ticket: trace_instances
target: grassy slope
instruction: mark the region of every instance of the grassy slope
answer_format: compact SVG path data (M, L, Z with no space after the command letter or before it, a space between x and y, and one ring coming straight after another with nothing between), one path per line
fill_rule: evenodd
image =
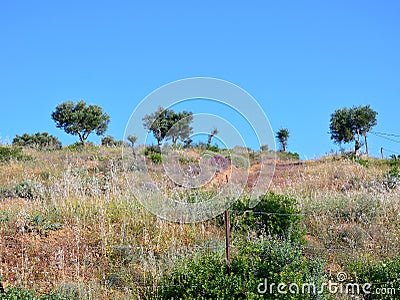
M98 147L75 153L66 149L54 152L24 151L32 156L32 160L18 162L14 161L1 164L0 181L1 192L0 209L0 265L3 283L36 288L41 291L70 288L93 299L110 298L130 292L134 298L135 290L140 289L142 283L156 282L163 271L178 258L206 245L224 245L224 229L213 220L197 224L168 223L148 213L130 195L121 166L121 149ZM340 270L349 259L363 257L378 259L395 255L400 247L399 235L400 189L387 189L383 182L384 175L390 168L381 161L370 160L367 167L355 161L333 157L326 157L318 160L296 163L283 161L278 163L271 188L275 192L288 195L297 199L304 215L303 221L307 234L307 253L325 258L328 262L329 271ZM24 194L24 180L30 188L28 195ZM140 171L133 174L140 177Z

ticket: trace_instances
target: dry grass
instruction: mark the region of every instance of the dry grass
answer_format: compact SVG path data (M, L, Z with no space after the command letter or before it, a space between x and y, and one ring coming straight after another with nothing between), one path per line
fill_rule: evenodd
M196 224L183 224L166 222L149 213L132 197L122 165L120 149L96 147L80 152L65 150L51 152L26 151L33 159L22 162L13 161L1 165L0 186L11 191L21 182L28 181L34 186L33 199L4 196L0 203L0 266L3 283L33 288L43 291L54 289L73 288L84 299L106 299L122 297L136 297L144 286L156 281L173 261L205 245L223 245L224 238L223 229L213 220ZM389 167L372 159L368 168L356 162L334 157L326 157L320 160L297 163L280 163L277 167L271 188L275 192L285 194L297 199L304 216L303 221L307 234L307 254L316 254L326 259L332 272L344 265L349 257L365 256L379 258L395 255L400 245L399 237L400 188L389 190L381 182ZM131 172L129 176L141 177L141 170ZM253 165L252 170L257 173L257 166Z

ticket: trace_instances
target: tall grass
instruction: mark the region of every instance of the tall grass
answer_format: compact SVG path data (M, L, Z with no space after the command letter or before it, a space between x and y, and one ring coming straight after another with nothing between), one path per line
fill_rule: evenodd
M129 178L143 180L142 170L136 166L127 172L123 167L124 161L119 148L91 147L79 151L66 149L50 152L40 152L32 149L23 151L32 158L24 161L12 160L1 163L0 184L0 247L2 278L5 285L15 285L43 292L55 290L72 298L99 299L137 298L155 291L169 267L176 262L202 249L224 248L224 228L217 219L195 224L170 223L151 214L137 200L132 189L127 183ZM389 188L384 184L385 176L390 169L389 165L372 159L367 166L351 160L334 157L326 157L321 159L300 164L289 162L278 166L271 188L274 192L296 199L306 234L305 255L321 257L327 261L327 271L333 272L345 268L350 258L364 257L375 260L397 256L395 248L400 248L399 235L400 187ZM156 174L163 166L153 165L152 170L159 185L166 185L162 176ZM212 193L219 185L204 187L204 195Z

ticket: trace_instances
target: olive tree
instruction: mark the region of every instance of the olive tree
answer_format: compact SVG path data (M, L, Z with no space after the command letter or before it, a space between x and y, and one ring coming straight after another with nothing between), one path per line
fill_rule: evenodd
M364 137L364 141L366 148L366 153L368 156L368 146L367 133L378 123L376 118L378 113L368 106L355 106L351 108L343 108L335 110L330 119L330 130L331 138L336 144L355 142L354 153L357 154L363 144L360 138Z
M110 118L107 114L103 112L102 108L96 105L86 105L85 101L81 100L75 104L69 100L58 105L51 116L55 123L57 128L63 129L67 134L76 135L79 137L82 146L86 146L86 140L93 131L98 135L102 135L106 132L110 119Z
M185 111L176 113L173 109L164 109L163 107L159 107L156 111L150 114L146 114L143 118L143 124L145 128L153 133L153 135L157 141L159 148L164 139L171 139L172 143L175 145L179 138L183 142L188 139L192 131L190 124L193 120L193 116L192 112L187 112Z

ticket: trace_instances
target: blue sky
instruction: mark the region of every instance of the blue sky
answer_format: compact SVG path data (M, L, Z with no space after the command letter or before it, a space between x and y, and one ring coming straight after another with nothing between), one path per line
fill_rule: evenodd
M314 158L339 148L329 139L329 115L338 107L370 104L379 114L375 131L400 134L399 115L400 71L400 1L214 1L2 1L0 11L0 99L1 103L0 134L2 140L11 140L17 134L46 131L59 137L65 145L77 140L55 127L50 115L58 103L68 100L82 100L102 106L112 119L107 133L122 139L127 121L137 104L151 92L164 84L187 77L214 77L229 81L243 88L258 101L268 117L274 131L286 126L291 132L288 150L300 153L302 158ZM380 146L400 152L400 144L372 136L370 140L370 152L378 157ZM98 142L100 138L93 136L92 140Z

